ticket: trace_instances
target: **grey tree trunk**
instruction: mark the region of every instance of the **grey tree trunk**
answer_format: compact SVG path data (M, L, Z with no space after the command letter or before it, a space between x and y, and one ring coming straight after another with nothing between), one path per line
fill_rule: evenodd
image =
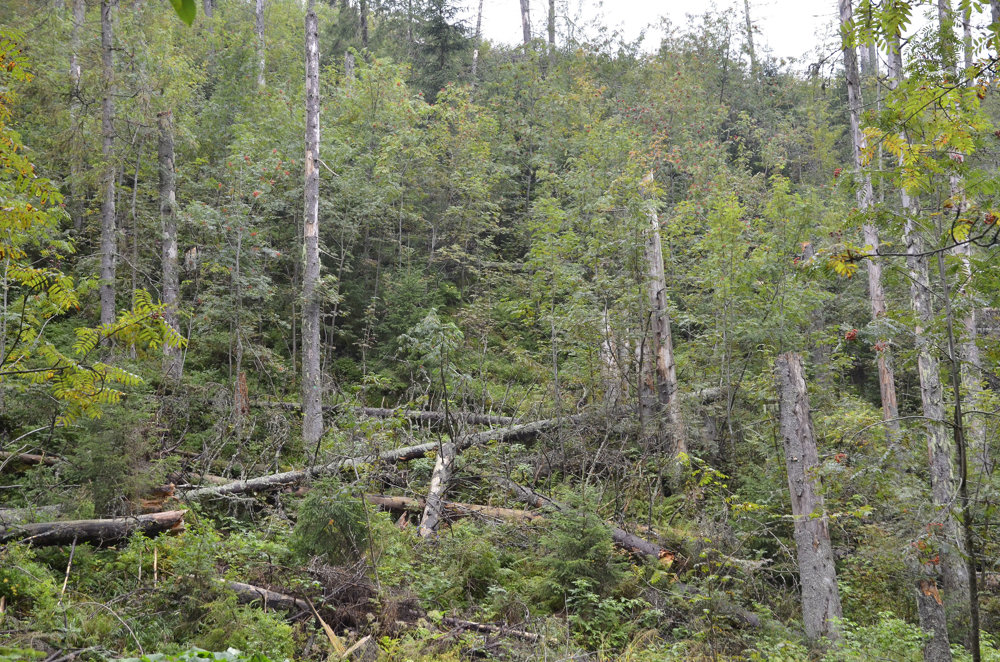
M924 645L923 654L924 662L951 662L952 658L947 630L947 625L944 606L936 582L929 578L921 578L916 583L916 595L920 627L931 637Z
M842 615L826 512L821 489L821 480L814 474L819 467L818 453L812 424L808 397L800 355L789 352L776 358L776 375L779 394L779 415L794 522L794 530L802 596L803 621L807 638L814 641L824 636L834 639L839 637L837 621Z
M750 10L750 0L744 0L744 10L748 49L751 62L751 77L756 80L759 67L753 37L753 28Z
M473 46L474 46L471 72L471 76L474 86L477 73L479 54L481 43L481 35L482 13L484 0L479 0L477 14L476 27Z
M69 70L71 83L71 91L70 112L72 125L75 131L79 121L82 72L79 53L81 44L80 36L85 20L86 7L85 0L72 0L72 20ZM70 200L69 210L75 231L79 234L83 229L84 204L83 195L83 188L80 183L83 169L81 154L82 146L73 146L73 152L70 156Z
M664 417L668 426L667 435L673 440L672 455L688 452L678 387L670 321L667 305L665 274L660 233L660 223L654 207L650 204L647 211L649 223L646 233L645 252L647 267L646 284L649 302L652 332L651 337L654 372L653 377L655 405L654 410L658 426L662 427ZM644 179L644 183L652 183L652 172Z
M319 103L319 65L318 22L314 8L315 0L310 0L305 22L306 44L305 52L306 66L306 112L304 196L304 219L303 228L305 261L303 278L302 362L303 438L307 445L316 446L323 433L320 333L320 298L318 290L320 275L318 201L319 193L318 151L320 144Z
M531 39L530 8L530 0L520 0L520 5L523 39L523 43L526 45L530 43Z
M924 241L917 225L918 204L905 189L900 189L902 209L905 216L903 239L907 255L907 267L910 284L911 303L917 317L914 331L922 409L930 470L932 501L937 511L936 523L940 525L938 541L941 545L941 570L945 605L953 641L965 640L968 634L969 575L965 563L965 550L953 511L957 495L953 469L954 448L948 436L939 361L933 350L933 341L927 332L934 320L928 258L924 253ZM898 38L889 40L889 65L890 86L897 87L902 75L902 59Z
M100 269L100 320L102 324L111 324L115 318L116 232L115 179L116 167L114 161L114 77L113 26L112 10L117 0L102 0L101 9L102 79L104 92L102 103L102 136L103 196L101 212Z
M847 37L853 25L852 6L851 0L839 0L840 20L844 37L843 48L853 150L854 165L860 179L857 194L858 209L863 213L870 209L874 201L874 196L871 178L863 171L862 154L867 144L861 128L861 111L863 104L861 82L855 46ZM892 434L899 432L898 408L889 340L880 335L879 342L883 349L878 352L878 366L883 418ZM870 303L873 319L877 325L886 318L887 307L882 278L882 265L879 259L866 260ZM863 230L865 244L871 247L871 252L877 252L880 242L878 229L870 223L864 223Z
M266 78L265 74L266 64L266 46L264 36L264 20L265 0L256 0L255 15L256 52L258 64L257 87L264 87L266 84Z
M360 36L363 49L368 49L369 37L369 13L368 0L360 0Z
M418 532L421 537L428 538L435 533L444 511L444 495L447 489L456 457L456 446L452 443L447 443L440 446L434 468Z
M554 53L556 42L556 4L555 0L549 0L547 32L548 32L548 44L550 51Z
M172 127L172 111L166 110L157 115L159 135L158 149L160 210L162 239L162 300L166 307L164 318L166 323L175 330L179 331L178 315L179 295L179 271L176 214L176 182L174 160L174 139ZM164 372L167 380L176 383L181 379L183 357L180 348L164 343Z

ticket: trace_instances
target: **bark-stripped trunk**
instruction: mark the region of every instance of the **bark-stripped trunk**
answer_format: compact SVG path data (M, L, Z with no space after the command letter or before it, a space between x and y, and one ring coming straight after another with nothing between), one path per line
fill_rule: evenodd
M266 46L264 36L264 20L265 0L256 0L255 17L256 52L258 63L257 85L260 89L266 85L265 68L266 70Z
M116 316L115 303L116 244L115 174L116 168L113 159L114 137L114 79L113 24L112 10L115 0L102 0L101 7L102 79L104 90L102 105L102 128L103 196L101 212L100 269L100 320L102 324L111 324Z
M870 209L874 201L874 195L871 179L863 172L862 155L867 143L861 128L862 91L856 51L848 36L853 25L852 7L851 0L839 0L840 18L843 35L843 48L853 149L854 165L860 179L857 194L858 209L863 213ZM879 345L882 349L878 353L878 368L883 418L892 434L899 431L897 400L889 341L880 334ZM876 325L886 318L887 306L882 280L882 265L879 259L868 259L866 264L868 278L870 305ZM873 253L878 251L880 243L877 227L866 222L863 227L864 242Z
M168 110L158 114L159 141L158 146L160 211L162 238L162 299L166 307L164 320L172 328L178 332L179 274L176 214L176 198L174 156L174 140L172 126L172 112ZM175 383L180 381L182 368L182 354L180 348L164 344L164 372L167 380Z
M555 0L549 0L547 32L548 32L548 45L551 53L554 53L556 42L556 4Z
M302 363L303 438L308 447L315 447L323 433L320 334L320 298L318 290L320 275L318 201L319 191L318 152L320 144L319 105L319 65L318 22L314 7L315 0L310 0L305 22L306 42L306 112L304 196L305 200L303 229L305 250L305 261L303 279Z
M916 317L914 332L923 415L930 470L932 501L937 511L941 564L945 606L953 639L962 641L968 633L967 607L969 596L969 576L965 563L964 545L959 535L957 522L953 512L957 494L953 471L954 448L948 436L939 361L933 350L933 341L927 332L934 320L928 258L924 253L924 242L916 222L918 206L907 190L900 188L903 213L905 217L903 236L910 287L911 301ZM897 87L902 75L902 59L898 37L889 41L890 86Z
M531 40L530 9L530 0L520 0L521 21L522 23L523 41L524 45L528 45Z
M824 636L832 638L839 638L837 621L842 615L826 512L819 478L814 474L819 467L818 453L811 418L809 403L801 358L795 352L779 355L776 361L776 371L779 394L779 413L794 523L794 530L802 596L803 621L807 637L814 641Z
M428 538L434 534L443 515L443 498L448 486L456 456L456 446L452 443L444 443L440 449L435 464L418 532L421 537Z
M478 64L479 54L481 43L481 33L482 13L484 0L479 0L477 14L476 27L474 41L474 47L471 71L471 77L474 85L476 79Z
M673 455L687 452L687 445L679 395L670 321L667 305L665 274L661 242L659 218L651 203L647 211L649 223L646 234L645 253L647 268L647 289L650 309L652 333L653 387L654 415L658 423L666 419L669 428L666 432L673 441L672 450ZM643 183L652 183L652 173L649 173Z
M360 0L360 37L363 49L367 49L369 42L369 13L368 0Z
M744 10L747 40L747 45L751 62L751 72L752 78L756 79L758 71L758 63L753 36L753 27L751 17L749 0L744 0Z
M945 611L939 589L934 579L930 578L922 578L916 581L916 595L920 627L930 638L924 643L923 656L924 662L951 662L952 658L947 630L947 625Z
M82 73L79 54L80 48L80 34L85 21L86 5L84 0L72 0L72 17L70 65L69 69L71 84L71 91L70 112L72 128L76 133L80 112L80 101ZM83 168L81 156L82 146L74 145L70 160L70 201L69 210L75 231L79 234L83 229L83 217L84 213L83 188L80 182L82 175Z

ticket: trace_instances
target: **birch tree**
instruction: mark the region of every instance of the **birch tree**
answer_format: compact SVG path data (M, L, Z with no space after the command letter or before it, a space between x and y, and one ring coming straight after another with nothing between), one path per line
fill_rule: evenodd
M101 211L100 266L100 320L102 324L113 324L116 315L115 304L116 250L116 204L114 148L115 135L114 126L115 102L113 34L113 9L118 0L101 0L101 38L103 95L101 128L102 138L102 180L103 194Z

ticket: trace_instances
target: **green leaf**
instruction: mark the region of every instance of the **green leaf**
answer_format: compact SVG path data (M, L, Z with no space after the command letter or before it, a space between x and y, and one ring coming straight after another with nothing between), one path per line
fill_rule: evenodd
M196 16L196 7L195 0L170 0L177 14L189 27L193 22Z

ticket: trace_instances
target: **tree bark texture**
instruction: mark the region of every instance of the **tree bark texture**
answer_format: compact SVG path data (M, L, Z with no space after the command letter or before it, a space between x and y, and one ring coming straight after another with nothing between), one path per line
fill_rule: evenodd
M520 0L521 24L522 22L523 41L524 45L528 45L531 40L530 6L530 0Z
M935 581L929 578L921 578L916 583L916 595L920 627L931 637L924 643L923 656L924 662L951 662L952 658L948 636L945 612L941 596Z
M129 517L109 519L79 520L17 525L0 529L0 543L19 541L35 546L47 546L86 542L98 545L110 544L127 538L136 531L141 531L148 536L168 531L176 531L183 527L184 509Z
M934 321L928 259L924 254L924 242L916 223L917 203L905 189L900 189L901 205L905 217L903 237L910 287L911 303L917 317L914 331L922 409L930 469L932 501L937 511L938 541L941 545L941 570L945 605L952 633L962 635L953 638L962 640L967 629L967 607L970 590L963 543L958 533L958 523L953 513L957 494L953 471L954 448L948 435L938 357L933 353L933 341L926 331ZM902 78L902 57L898 36L889 42L889 85L895 88Z
M264 37L265 28L264 23L265 0L256 0L255 9L255 19L256 51L258 68L257 77L257 86L262 89L266 84L266 45Z
M870 209L875 199L871 179L863 170L862 155L866 142L861 126L861 111L863 107L862 89L856 50L848 36L853 26L852 0L839 0L840 18L843 35L843 49L853 150L854 165L859 181L857 196L858 208L863 214ZM883 418L892 434L899 432L898 409L894 373L888 339L882 338L880 333L879 344L884 348L877 352L878 369ZM868 279L870 304L874 323L878 325L886 318L887 308L882 275L882 264L877 258L865 261ZM880 243L877 227L867 222L863 226L864 241L873 253L878 251Z
M161 218L162 246L161 260L162 264L162 300L166 307L164 321L176 331L180 331L178 319L179 293L179 274L176 205L176 181L174 159L174 141L171 110L166 110L159 113L157 117L159 134L158 149L160 213ZM164 372L167 380L176 383L180 381L182 368L182 353L180 348L164 344Z
M390 464L412 460L438 449L438 441L409 446L377 454L370 454L339 460L305 469L274 474L251 479L231 482L225 485L201 488L187 492L182 496L185 500L192 501L229 495L276 490L294 485L308 478L333 474L343 470L378 463ZM560 419L547 419L499 430L493 430L465 436L454 442L458 450L493 442L504 443L520 442L532 439L543 433L556 429L560 424L566 425L581 421L581 417L571 416Z
M303 225L305 262L303 275L302 364L303 441L309 446L317 444L323 433L320 331L320 294L318 290L320 277L319 232L318 206L319 192L318 152L320 143L319 106L319 65L318 22L314 8L314 0L310 0L305 22L306 44L305 50L306 68L306 108L304 209L304 221Z
M80 101L82 74L82 68L80 62L80 51L81 43L80 34L85 22L86 8L85 0L72 0L72 24L70 42L70 65L69 69L71 84L70 99L70 111L72 127L76 132L80 114ZM75 230L79 234L83 229L84 211L83 188L80 182L82 175L83 167L81 154L82 146L74 146L70 159L70 202L69 209Z
M273 608L289 612L298 611L311 613L311 608L308 601L260 587L240 582L230 581L225 584L236 595L237 601L241 604L248 604L259 603L264 609Z
M645 255L647 267L646 285L650 309L652 331L651 335L655 385L655 412L658 425L665 419L668 425L667 436L673 440L671 452L674 456L687 452L687 444L678 388L670 319L667 306L666 284L658 215L651 205L647 211L649 225L646 232L645 245ZM646 177L646 183L652 182L652 172Z
M479 0L478 5L476 25L473 47L473 53L471 71L471 77L474 85L476 80L480 47L481 45L482 34L481 30L483 6L484 0Z
M102 107L102 146L103 174L102 178L103 194L101 212L100 265L100 320L102 324L111 324L115 319L115 284L117 255L116 240L115 178L116 168L114 161L114 78L113 23L112 9L117 0L101 0L102 81L104 88Z
M443 514L443 498L447 489L457 455L455 444L451 443L445 443L440 446L433 471L422 517L417 533L424 538L432 537L436 531Z
M758 62L753 37L753 27L751 17L749 0L744 0L744 13L747 38L747 43L751 65L751 72L752 78L756 79L758 72Z
M819 466L818 453L812 424L808 397L801 358L795 352L779 355L776 361L776 372L779 395L779 421L784 444L785 457L791 501L801 589L803 618L806 636L813 641L825 636L834 639L839 637L837 621L842 615L826 512L819 479L815 474Z
M548 22L547 27L548 45L551 53L554 53L556 42L556 0L549 0L548 11Z
M524 522L529 522L543 519L542 515L533 511L457 502L440 501L440 510L443 519L453 519L478 515L487 518ZM401 511L423 513L426 506L426 501L409 497L366 494L364 498L368 502L385 510L397 512ZM4 511L0 510L0 516Z

